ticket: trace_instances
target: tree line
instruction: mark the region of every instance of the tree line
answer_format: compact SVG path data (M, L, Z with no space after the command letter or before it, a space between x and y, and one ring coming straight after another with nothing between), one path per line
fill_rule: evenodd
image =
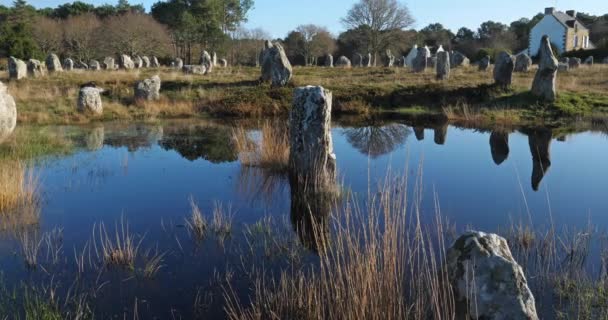
M50 52L84 61L125 53L132 55L155 55L161 58L181 57L188 63L197 63L201 50L214 51L226 58L233 64L252 65L257 63L264 40L271 37L264 29L247 29L242 26L254 4L254 0L169 0L156 2L147 14L143 6L130 4L128 0L119 0L117 4L96 6L78 1L51 8L36 9L24 0L15 0L11 7L0 6L0 57L13 56L23 59L43 58ZM335 36L326 27L310 24L302 25L287 34L285 38L273 39L283 44L292 63L302 65L319 64L318 60L328 54L352 57L355 53L372 55L373 64L379 65L388 49L397 57L407 54L414 44L459 51L473 59L487 55L493 56L495 51L504 50L516 53L527 48L530 30L544 16L540 13L530 18L522 18L509 24L492 21L483 22L475 31L464 27L454 32L437 22L418 30L413 29L414 17L406 5L397 0L358 0L340 21L347 30ZM608 15L596 16L578 12L578 19L591 30L591 41L600 48L608 48Z

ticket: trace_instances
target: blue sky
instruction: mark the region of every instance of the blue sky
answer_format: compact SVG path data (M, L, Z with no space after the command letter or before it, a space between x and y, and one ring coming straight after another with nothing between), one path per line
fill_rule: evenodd
M417 22L414 28L419 29L431 23L438 22L455 31L461 26L465 26L474 30L484 21L491 20L507 23L523 17L531 17L537 13L544 11L545 7L554 6L563 11L572 9L597 15L608 13L608 1L604 0L520 0L498 1L466 0L405 0ZM299 25L311 23L328 27L335 35L344 30L339 20L357 0L308 0L304 1L286 0L255 0L255 7L249 16L247 27L260 27L266 30L274 37L282 37ZM27 0L31 4L38 7L53 7L69 1L61 0ZM147 9L158 0L131 0L130 3L142 3ZM116 3L118 0L83 0L91 4ZM13 0L0 0L0 4L10 5Z

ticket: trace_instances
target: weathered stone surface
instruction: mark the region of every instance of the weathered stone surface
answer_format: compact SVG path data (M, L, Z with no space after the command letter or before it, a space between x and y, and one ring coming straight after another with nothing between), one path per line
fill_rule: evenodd
M406 57L404 62L406 66L413 69L414 65L414 61L416 58L418 54L418 47L419 46L415 45L414 46Z
M282 46L278 43L273 44L269 41L266 41L261 73L260 80L264 82L270 81L273 87L278 87L285 86L291 79L293 73L291 65Z
M509 141L509 134L505 132L499 131L493 131L490 136L490 145L492 158L496 165L502 164L508 157L510 150L508 143Z
M38 60L34 59L30 59L27 63L27 70L28 76L36 78L38 77L45 76L46 74L46 67Z
M130 70L135 68L135 64L133 60L132 60L130 56L123 54L119 56L119 67L126 70Z
M216 52L213 52L212 55L212 62L214 67L218 65L218 60Z
M158 100L160 97L161 80L159 76L156 75L148 79L145 79L136 83L134 93L136 100L146 100L144 101Z
M134 66L134 68L139 69L143 67L144 65L142 58L140 56L136 56L132 59Z
M367 67L372 67L372 54L370 53L369 52L364 63L366 66Z
M115 68L115 62L114 58L110 57L105 57L103 63L103 68L106 70L114 70Z
M27 66L25 62L21 60L14 57L10 57L8 61L9 80L10 79L19 80L27 77Z
M103 113L103 107L100 93L101 94L104 90L95 86L84 86L80 88L77 104L78 111L83 112L91 112L98 115Z
M16 126L17 120L17 111L15 102L12 96L8 93L7 88L1 81L0 83L0 143L10 135L14 130Z
M53 72L62 72L63 70L61 63L58 56L52 53L47 56L46 61L46 66L48 71L52 73Z
M451 66L450 65L450 56L448 52L442 51L437 53L437 60L436 67L437 79L441 80L445 80L449 79Z
M459 237L448 251L447 256L448 275L453 288L456 302L456 319L491 319L500 320L515 319L538 320L534 298L528 286L527 281L522 269L513 257L505 239L495 234L487 234L482 232L470 231Z
M486 71L490 68L491 62L491 60L489 56L487 56L485 57L479 61L478 66L479 71Z
M560 62L559 64L558 62L558 71L561 72L565 72L569 71L569 65L565 63Z
M523 53L520 54L516 56L515 65L515 72L527 72L529 71L531 66L532 66L532 60L527 54Z
M352 65L350 60L346 57L344 56L340 56L337 61L336 63L336 67L349 68L351 68Z
M89 70L97 71L101 70L101 64L96 60L92 60L90 61L89 62Z
M157 57L155 56L154 56L151 58L150 65L153 68L159 68L160 66L160 64Z
M581 66L582 62L583 61L579 58L569 58L568 62L570 70L571 69L577 69Z
M151 65L150 58L146 56L142 56L141 58L143 63L143 68L150 68Z
M385 63L385 67L393 67L395 62L395 57L392 53L390 49L389 48L386 52Z
M585 59L584 63L588 65L593 65L594 63L594 57L592 56L590 56L586 59Z
M219 65L224 68L227 68L228 66L228 61L225 59L220 59L219 61Z
M205 74L211 73L215 64L213 59L210 54L206 51L203 51L199 60L199 64L205 67Z
M514 70L515 64L515 57L511 55L505 51L501 51L498 56L495 63L493 73L495 84L502 87L510 87L512 80L512 75Z
M554 55L550 44L550 40L548 36L542 36L539 52L539 67L534 79L531 90L531 93L547 101L551 102L555 100L557 94L556 89L556 78L558 67L558 62Z
M356 52L353 56L352 62L354 67L363 67L363 57L361 54L357 53Z
M177 69L183 69L184 65L184 63L182 59L180 58L176 58L172 64L173 67Z
M331 133L331 121L332 93L319 86L298 87L294 93L293 105L290 114L289 120L290 128L290 150L289 165L292 176L308 179L312 182L328 178L335 177L336 159L333 149L333 145Z
M413 61L413 63L412 68L414 72L424 72L428 65L428 60L430 57L430 53L429 48L425 47L423 48L418 48L416 57Z
M327 54L325 58L325 67L333 68L334 66L334 61L333 55L329 54Z
M74 61L70 58L66 58L64 61L63 65L63 69L66 71L72 71L74 68Z
M191 74L204 75L206 74L206 70L205 66L201 65L185 65L182 67L182 71L186 74Z
M458 67L463 66L467 66L470 64L470 60L463 54L457 51L451 51L450 54L450 61L451 67L455 68Z

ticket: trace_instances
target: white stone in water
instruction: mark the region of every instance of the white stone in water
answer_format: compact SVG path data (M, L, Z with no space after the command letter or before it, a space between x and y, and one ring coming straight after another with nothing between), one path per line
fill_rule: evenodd
M25 62L21 60L14 57L10 57L8 63L9 79L19 80L27 77L27 66Z
M146 100L144 101L158 100L160 97L161 80L159 76L157 75L139 82L135 86L134 92L136 100Z
M72 71L74 68L74 61L70 58L66 58L64 61L63 65L63 69L66 71Z
M527 281L522 269L513 257L505 239L495 234L471 231L458 238L448 251L447 256L447 263L449 279L454 290L456 305L456 319L493 319L500 320L515 319L538 320L534 298L528 286Z
M27 65L27 72L30 77L34 77L35 78L39 77L47 75L46 74L46 69L44 65L38 60L34 59L29 59Z
M143 64L143 68L150 68L151 64L149 57L145 56L143 56L141 57Z
M120 56L119 63L119 67L126 70L130 70L135 68L135 64L133 60L132 60L130 56L123 54L121 55Z
M80 89L78 98L77 107L78 111L83 112L91 112L94 114L99 115L103 113L103 107L100 93L101 94L104 90L100 88L89 86L85 86Z
M58 56L52 53L47 56L46 61L46 66L49 72L61 72L64 70L63 69Z
M264 53L260 81L265 82L270 81L273 87L278 87L285 86L291 79L293 72L292 67L282 46L278 43L273 44L269 41L266 41Z
M449 79L451 66L450 64L450 60L449 53L444 51L442 51L437 53L436 71L437 75L437 79L441 80L445 80Z
M348 58L344 56L340 56L337 61L336 63L336 67L349 68L353 67L352 66L351 62Z
M556 86L556 79L558 68L558 62L554 55L550 44L550 40L548 36L543 36L539 51L540 63L532 85L531 92L538 97L550 102L555 101L557 95Z
M515 66L515 57L511 55L505 51L499 53L494 66L493 74L495 82L498 85L505 88L511 86L512 80L512 76Z
M204 66L205 70L205 74L211 73L215 64L214 63L211 56L207 51L203 51L200 58L199 63L200 65Z
M7 138L14 130L16 126L17 120L17 110L15 102L12 96L8 93L7 88L1 81L0 83L0 142Z
M290 114L289 120L290 128L290 157L289 161L292 174L304 178L320 177L330 178L335 176L335 163L336 157L333 151L333 145L331 133L332 92L319 86L298 87L294 93L293 105Z
M153 68L159 68L160 66L160 64L157 57L155 56L154 56L151 58L150 65Z
M325 66L331 68L335 67L334 66L333 55L329 54L327 54L325 60Z
M105 70L114 70L115 68L115 62L114 58L110 57L106 57L103 62L103 66Z
M532 65L532 60L527 54L523 53L522 53L516 56L515 64L515 68L514 71L517 72L528 72L530 68Z

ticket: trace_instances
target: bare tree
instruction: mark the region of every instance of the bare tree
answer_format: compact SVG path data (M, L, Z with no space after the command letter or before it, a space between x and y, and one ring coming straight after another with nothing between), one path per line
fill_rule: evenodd
M382 49L387 47L393 37L393 31L402 30L412 25L414 21L407 6L395 0L361 0L353 6L342 20L342 22L348 29L355 29L363 27L367 27L368 33L368 42L374 56L374 65L376 65L378 53L382 51Z
M246 65L255 65L259 57L260 50L263 48L264 40L271 38L271 35L266 31L260 28L248 29L241 27L240 26L232 35L231 55L232 63Z
M316 57L335 51L335 42L329 31L323 27L310 24L306 25L301 25L297 27L295 31L301 36L301 43L294 51L303 56L307 65L316 64Z
M65 51L68 55L83 61L87 61L93 58L98 49L98 42L97 35L101 26L101 23L97 16L91 13L79 15L70 17L63 22L63 32Z
M162 56L168 54L170 50L171 39L167 30L164 26L156 21L150 16L138 13L129 13L111 17L104 21L103 31L100 35L101 39L100 44L103 44L105 54L108 55L125 53L131 55L153 55Z
M33 27L33 37L43 53L46 54L53 52L59 52L62 48L63 35L62 24L60 21L45 17L36 17L32 27Z

